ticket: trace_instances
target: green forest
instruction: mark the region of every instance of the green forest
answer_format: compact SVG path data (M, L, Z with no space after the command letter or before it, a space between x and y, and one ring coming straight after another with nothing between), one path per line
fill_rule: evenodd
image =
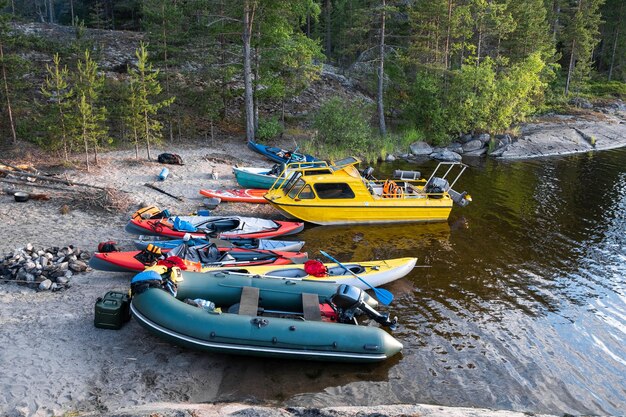
M516 124L535 114L570 111L582 99L590 102L626 98L626 1L620 0L244 0L0 0L0 144L11 148L28 141L69 159L72 154L92 155L96 163L98 151L113 146L133 146L139 151L161 141L202 141L227 134L265 141L284 135L312 137L308 146L326 146L328 151L389 152L421 139L439 146L462 134L514 132ZM319 79L324 70L350 78L355 89L372 99L364 102L339 93L305 115L286 115L285 106ZM103 51L94 37L85 35L93 29L118 35L142 34L131 60L113 71L100 69ZM72 34L72 42L38 36L18 28L32 23L60 25Z

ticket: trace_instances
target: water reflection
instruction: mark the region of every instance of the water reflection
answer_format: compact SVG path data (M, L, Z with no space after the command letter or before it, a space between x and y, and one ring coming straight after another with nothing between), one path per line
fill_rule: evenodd
M415 256L424 268L417 268L408 276L385 287L396 295L390 310L400 317L402 326L394 334L406 347L401 358L373 367L320 364L289 364L284 374L279 362L246 362L258 375L264 375L264 388L238 387L234 376L232 398L259 391L258 399L280 401L288 405L321 405L419 403L511 409L522 411L561 414L624 414L626 402L626 149L554 159L503 162L478 158L454 187L471 192L474 202L464 209L454 208L448 224L339 227L309 227L299 237L307 241L306 249L312 257L319 257L319 249L327 250L343 261ZM430 161L418 167L400 163L377 166L377 176L383 177L396 169L416 169L428 173L435 165Z
M448 238L422 247L419 262L431 264L431 268L414 271L407 279L412 285L412 291L400 295L393 306L403 319L403 327L395 334L406 346L402 361L392 369L384 387L364 381L343 384L312 396L318 403L403 402L429 402L438 404L495 407L537 412L618 414L626 408L624 375L626 312L624 292L626 211L626 151L620 151L558 159L497 163L490 160L474 166L459 182L458 188L469 190L475 201L464 210L453 209ZM388 249L389 256L406 256L405 249ZM294 402L310 400L305 396L292 398ZM384 170L413 167L385 166Z

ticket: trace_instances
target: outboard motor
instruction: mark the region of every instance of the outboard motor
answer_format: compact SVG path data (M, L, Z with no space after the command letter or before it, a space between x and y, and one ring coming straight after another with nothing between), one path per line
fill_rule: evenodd
M449 187L448 181L443 178L437 177L432 177L426 184L424 187L424 192L429 193L434 193L439 194L443 193L447 191Z
M390 319L387 313L383 314L379 313L365 302L365 292L354 286L343 284L338 287L336 292L330 299L331 304L338 314L338 323L357 324L354 316L359 313L364 313L369 317L384 326L388 327L393 330L397 327L397 317Z

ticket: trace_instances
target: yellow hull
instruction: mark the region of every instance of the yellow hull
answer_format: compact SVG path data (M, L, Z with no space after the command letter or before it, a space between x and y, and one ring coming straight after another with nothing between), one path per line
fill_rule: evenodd
M372 201L358 202L354 200L330 205L323 205L310 202L305 203L276 201L268 200L272 205L288 217L322 225L362 224L373 223L433 222L447 221L452 208L452 200L446 197L440 199L424 198L419 200L419 204L415 203L417 199L386 199L382 201Z
M242 267L232 267L212 268L211 271L228 271L289 279L303 279L324 282L331 282L356 286L362 289L366 289L370 287L335 263L324 263L328 269L329 275L322 277L316 277L305 273L303 264L277 265L265 265ZM363 280L374 287L383 285L403 277L412 271L418 258L410 257L385 260L354 262L342 262L342 264L354 272Z

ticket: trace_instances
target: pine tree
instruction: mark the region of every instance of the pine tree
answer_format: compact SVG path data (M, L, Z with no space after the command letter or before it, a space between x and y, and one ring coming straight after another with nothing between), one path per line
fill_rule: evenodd
M13 144L17 145L17 137L14 118L13 117L13 107L11 101L11 92L9 86L8 71L9 73L9 63L5 57L4 50L4 46L8 40L8 30L7 19L5 15L0 14L0 68L2 75L4 98L5 103L6 101L6 106L12 137ZM0 10L6 7L6 2L2 1L0 4Z
M98 149L101 144L110 141L108 137L108 126L106 125L107 113L107 108L100 104L101 96L104 86L104 75L98 73L98 68L97 63L91 59L89 51L85 49L84 61L79 60L77 64L77 69L75 87L77 96L80 97L77 103L80 117L80 135L85 145L85 149L87 161L87 168L89 171L88 156L88 151L89 145L93 146L95 160L96 166L98 163Z
M44 84L41 88L42 95L47 99L50 109L47 120L48 120L47 126L49 134L50 144L53 148L57 148L57 142L60 139L64 155L66 161L69 161L69 153L72 147L71 141L75 127L75 118L71 110L73 104L72 99L75 97L73 89L69 87L69 72L66 66L61 67L60 58L57 52L53 57L53 66L46 65L47 75Z
M145 141L148 159L151 160L151 143L160 141L162 138L161 129L162 131L162 123L155 117L159 110L172 104L175 98L173 97L163 100L157 102L156 97L161 93L162 88L158 80L159 71L153 69L152 64L148 62L148 53L145 44L142 42L139 49L136 50L137 64L137 68L129 68L131 88L129 102L134 104L128 106L129 112L128 119L132 119L131 126L142 126L137 131L137 140Z
M599 8L605 0L576 0L575 4L569 12L569 18L566 26L565 26L562 40L566 48L567 68L565 90L565 95L568 95L572 86L578 89L588 80L591 71L592 59L592 53L599 40L599 27L601 20Z

